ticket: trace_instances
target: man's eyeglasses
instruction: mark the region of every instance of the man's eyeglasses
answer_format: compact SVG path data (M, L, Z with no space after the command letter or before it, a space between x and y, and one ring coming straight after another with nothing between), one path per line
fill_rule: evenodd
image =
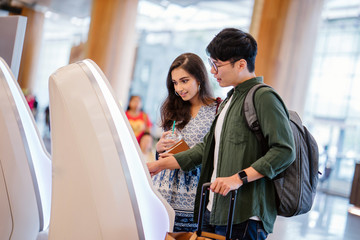
M212 59L210 58L208 58L208 61L212 69L213 68L214 68L216 75L218 72L218 68L219 68L226 65L233 63L233 62L226 63L221 65L216 65Z

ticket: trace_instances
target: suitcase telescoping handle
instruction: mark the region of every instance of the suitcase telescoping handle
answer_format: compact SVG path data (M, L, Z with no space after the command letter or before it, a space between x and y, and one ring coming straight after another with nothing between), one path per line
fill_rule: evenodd
M201 196L200 207L198 219L198 223L197 232L198 236L201 236L202 230L203 216L204 216L206 200L207 198L207 192L209 191L211 183L210 182L208 183L204 183L202 187ZM237 190L232 190L231 192L230 205L229 209L227 226L226 233L226 240L231 239L232 228L233 222L234 210L235 206L236 194Z

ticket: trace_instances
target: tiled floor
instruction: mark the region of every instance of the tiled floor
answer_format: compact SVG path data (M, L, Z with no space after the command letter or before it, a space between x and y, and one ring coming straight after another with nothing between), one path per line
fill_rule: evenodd
M324 194L325 193L318 192L312 210L306 214L290 218L278 217L275 224L274 231L268 238L270 240L337 240L360 240L360 217L348 213L348 208L351 206L347 198Z

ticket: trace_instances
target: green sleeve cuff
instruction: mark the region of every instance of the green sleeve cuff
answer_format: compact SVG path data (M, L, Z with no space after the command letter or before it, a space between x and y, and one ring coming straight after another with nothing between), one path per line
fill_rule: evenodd
M201 164L202 160L202 154L204 145L203 143L199 143L190 149L186 151L175 154L174 156L180 166L183 171L189 171L195 168Z

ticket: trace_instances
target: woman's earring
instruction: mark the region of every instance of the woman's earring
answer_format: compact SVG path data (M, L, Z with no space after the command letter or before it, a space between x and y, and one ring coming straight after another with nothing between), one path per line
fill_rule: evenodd
M200 88L200 83L198 86L198 90L200 93L201 86Z
M175 89L174 91L176 96L180 96L179 95L176 91Z

